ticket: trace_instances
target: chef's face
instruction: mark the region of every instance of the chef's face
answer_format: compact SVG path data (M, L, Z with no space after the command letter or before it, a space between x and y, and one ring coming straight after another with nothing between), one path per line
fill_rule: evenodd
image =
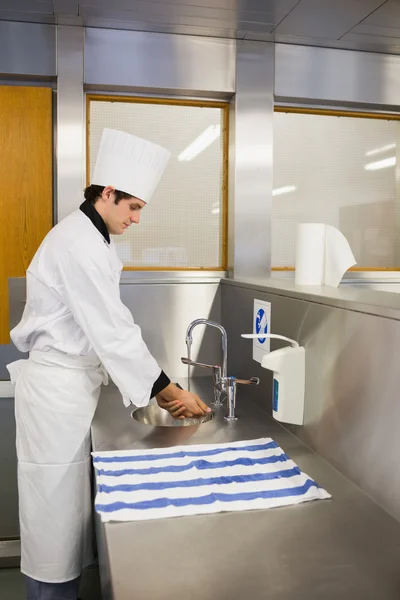
M134 197L127 199L121 199L116 205L115 200L115 189L109 186L104 189L100 201L102 204L102 216L105 223L110 234L119 235L123 234L126 229L133 223L137 224L139 223L142 209L147 204L143 201Z

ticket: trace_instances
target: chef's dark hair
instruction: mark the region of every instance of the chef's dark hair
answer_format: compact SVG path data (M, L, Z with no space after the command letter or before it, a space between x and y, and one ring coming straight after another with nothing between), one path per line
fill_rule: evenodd
M93 204L98 200L106 186L90 185L90 186L86 187L84 191L84 195L85 199L89 201ZM115 192L115 203L117 204L123 199L130 199L134 196L121 191L117 190Z

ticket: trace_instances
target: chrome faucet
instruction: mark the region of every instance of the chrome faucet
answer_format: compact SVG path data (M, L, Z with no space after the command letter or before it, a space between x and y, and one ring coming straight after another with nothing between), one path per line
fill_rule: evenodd
M214 393L214 400L213 404L217 406L222 404L226 393L227 375L227 334L225 328L216 322L202 318L195 320L189 324L186 333L186 344L188 351L187 359L182 358L182 362L188 365L188 389L190 389L190 366L196 366L204 368L211 368L213 371ZM221 366L217 365L210 365L202 363L196 363L191 360L191 348L193 341L192 333L197 325L206 325L217 328L221 333Z
M254 377L248 380L244 380L233 377L228 377L227 372L227 334L225 328L221 325L213 321L206 319L197 319L188 326L186 334L186 343L188 351L188 356L181 358L183 364L188 365L188 390L190 390L190 367L194 366L211 369L213 373L214 395L214 400L213 405L218 406L222 405L226 396L227 402L227 414L224 418L229 421L234 421L238 418L235 416L236 396L236 384L259 385L259 378ZM222 366L196 362L191 360L191 349L193 341L192 333L195 327L201 324L218 328L222 335Z

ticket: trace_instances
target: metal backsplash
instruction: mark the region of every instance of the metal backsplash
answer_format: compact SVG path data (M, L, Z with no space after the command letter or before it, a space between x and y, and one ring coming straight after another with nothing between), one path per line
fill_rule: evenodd
M219 282L214 283L138 284L127 284L121 286L121 298L125 305L131 310L136 322L142 329L143 338L162 369L167 373L170 378L185 378L187 374L187 367L182 364L180 358L186 355L185 335L187 327L192 320L201 317L209 318L221 322L221 302ZM207 362L213 364L219 364L221 343L218 330L199 328L194 332L192 358L201 362ZM202 369L196 369L196 376L209 375L209 371Z
M400 321L359 312L323 305L313 302L222 284L222 320L228 332L229 373L240 377L261 376L260 386L251 390L252 398L271 415L272 375L252 359L252 345L250 341L241 339L239 334L252 331L253 303L254 298L272 302L271 331L297 339L306 349L306 387L305 422L303 427L286 426L297 436L367 493L373 499L400 521L400 472L397 466L400 444L398 425L400 418L400 404L398 400L400 385L398 358L400 354ZM271 350L281 347L278 342L271 340Z

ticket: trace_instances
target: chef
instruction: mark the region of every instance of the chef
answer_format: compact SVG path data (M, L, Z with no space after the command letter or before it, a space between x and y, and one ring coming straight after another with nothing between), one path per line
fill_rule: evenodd
M202 415L210 410L197 396L174 386L150 353L130 312L120 300L119 283L122 266L109 234L120 235L133 224L138 224L142 209L148 204L169 160L170 153L158 145L121 131L104 129L91 184L85 191L85 200L79 208L53 228L43 241L27 271L27 301L21 322L11 331L11 338L20 351L29 353L29 359L11 363L8 367L15 390L15 406L17 433L18 479L21 545L21 570L27 578L28 600L76 600L81 570L92 562L90 428L97 404L102 383L108 383L108 374L119 388L125 405L145 406L152 397L176 418Z

